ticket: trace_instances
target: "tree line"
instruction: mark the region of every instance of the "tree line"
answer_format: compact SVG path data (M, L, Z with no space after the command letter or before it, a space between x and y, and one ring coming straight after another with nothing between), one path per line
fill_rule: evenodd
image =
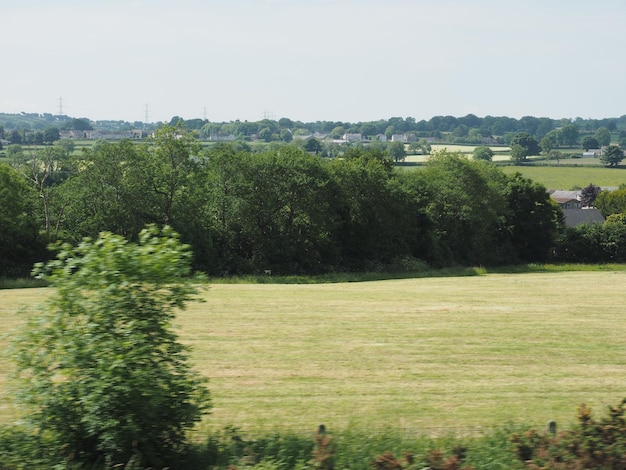
M181 234L182 240L193 247L195 267L215 276L250 273L311 274L338 271L415 270L421 266L472 265L493 265L546 260L560 231L561 211L550 199L544 187L518 174L509 177L488 162L470 160L448 151L433 155L426 167L417 171L397 171L388 152L383 147L349 148L341 158L324 159L293 145L282 145L257 154L226 144L203 149L199 141L182 127L163 126L149 142L99 142L75 157L56 145L15 155L10 165L0 165L0 197L5 208L2 221L3 274L14 272L44 257L46 244L60 240L76 244L85 237L96 238L100 232L109 231L134 240L146 224L169 225Z

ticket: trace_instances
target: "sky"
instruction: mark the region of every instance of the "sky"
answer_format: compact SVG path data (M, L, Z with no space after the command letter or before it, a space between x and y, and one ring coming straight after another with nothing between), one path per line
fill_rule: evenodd
M396 117L424 119L442 115L572 118L605 118L626 115L626 3L622 0L174 0L0 0L0 113L52 113L101 120L167 122L174 116L218 122L287 118L305 122L325 121L362 122Z

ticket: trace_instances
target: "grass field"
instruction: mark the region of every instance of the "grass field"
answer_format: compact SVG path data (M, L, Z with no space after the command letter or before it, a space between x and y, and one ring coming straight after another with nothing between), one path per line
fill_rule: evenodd
M605 187L612 186L617 187L621 184L626 184L626 168L621 167L615 168L596 167L586 166L571 167L561 166L504 166L500 168L506 173L510 173L519 172L525 176L544 185L549 189L562 189L567 190L586 187L591 183L597 186Z
M359 428L380 429L391 427L418 433L463 433L511 422L542 426L551 418L564 427L574 422L577 406L584 401L603 413L605 405L619 403L626 390L626 324L623 309L623 287L626 283L626 271L509 274L325 284L215 284L202 294L207 302L194 304L179 316L181 338L193 348L192 358L196 368L209 378L215 408L202 427L216 430L230 424L247 430L314 430L321 422L333 429ZM33 304L44 299L50 289L0 290L0 318L5 332L22 321L14 313L19 304ZM17 410L8 403L7 375L12 367L5 360L0 370L0 386L4 394L0 411L0 422L14 418Z

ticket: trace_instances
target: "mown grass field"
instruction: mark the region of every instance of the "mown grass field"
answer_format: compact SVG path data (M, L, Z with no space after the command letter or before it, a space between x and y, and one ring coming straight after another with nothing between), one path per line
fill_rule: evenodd
M564 427L574 422L578 405L584 401L603 414L605 405L618 403L626 392L626 319L623 302L623 287L626 283L626 271L548 272L318 284L214 284L201 294L206 302L193 304L178 317L181 339L193 348L192 359L195 367L210 379L214 410L201 427L218 430L229 424L248 430L277 430L312 431L322 422L332 429L362 428L370 430L392 428L418 433L469 433L511 422L542 426L551 418ZM0 317L4 333L20 323L25 314L13 314L20 304L33 304L44 299L50 289L0 290ZM10 405L7 378L12 365L4 360L0 369L0 388L3 392L0 423L15 418L17 411Z

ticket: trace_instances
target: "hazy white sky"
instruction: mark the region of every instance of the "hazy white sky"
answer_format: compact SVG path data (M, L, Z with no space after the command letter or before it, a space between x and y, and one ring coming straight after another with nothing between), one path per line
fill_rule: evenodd
M626 113L626 2L622 0L264 0L0 0L0 112L58 113L61 97L64 115L143 122L147 109L150 122L169 120L173 116L223 121L286 117L307 122L321 120L359 122L400 116L426 120L435 115L522 116L582 118L618 117Z

